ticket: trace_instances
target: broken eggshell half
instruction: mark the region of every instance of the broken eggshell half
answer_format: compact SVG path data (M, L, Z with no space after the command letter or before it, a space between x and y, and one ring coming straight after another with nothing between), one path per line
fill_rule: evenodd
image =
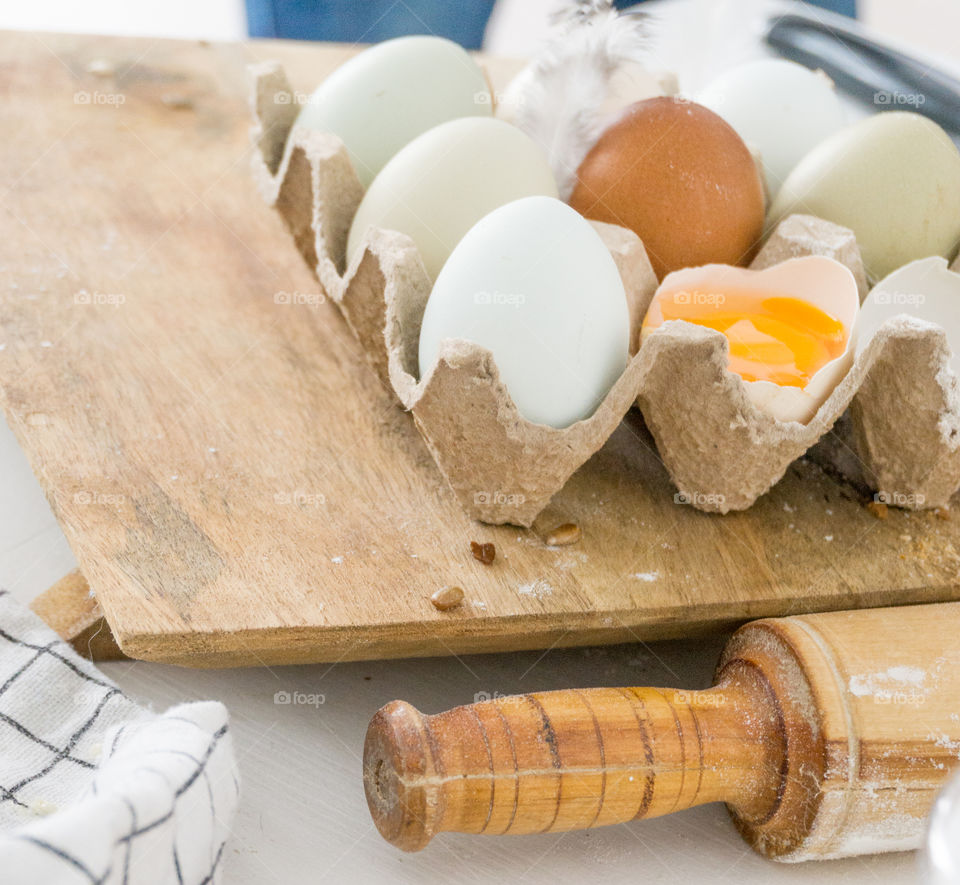
M731 312L726 302L735 300L741 309L748 308L747 318L757 317L758 322L766 304L789 299L793 313L808 306L839 322L841 340L835 343L843 352L820 366L803 386L782 384L763 379L745 380L747 395L758 408L781 421L809 421L852 364L853 330L859 304L856 280L849 269L834 259L822 256L803 256L789 259L766 269L749 269L717 264L710 264L673 272L666 277L656 292L643 327L643 337L651 335L666 322L684 321L669 319L671 310L703 317L707 324L718 315ZM747 340L739 347L746 352L762 351L772 360L771 346L773 339L766 337L751 344ZM804 337L803 346L822 346L823 332L819 330ZM754 370L758 364L749 359L741 361ZM807 317L788 316L794 323ZM758 331L751 326L752 338L758 338ZM792 353L792 359L800 360L800 353Z
M864 378L851 407L852 442L863 465L862 479L877 492L877 499L909 510L945 506L960 484L960 272L960 260L949 270L945 258L935 256L914 261L892 272L872 289L861 309L857 326L857 360L873 340L883 336L889 341Z

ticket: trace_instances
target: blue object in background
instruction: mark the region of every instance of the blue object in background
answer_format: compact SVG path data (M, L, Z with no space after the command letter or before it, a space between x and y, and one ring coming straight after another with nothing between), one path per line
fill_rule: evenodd
M246 0L248 28L251 37L295 39L355 43L373 43L408 34L433 34L451 39L468 49L480 49L486 25L496 0L356 0ZM850 16L856 17L856 0L810 0L814 5ZM636 0L615 0L615 5L620 9L637 5Z
M806 0L811 4L853 18L857 18L857 9L856 0Z
M395 37L412 34L432 34L449 38L469 49L479 49L495 0L363 0L246 0L248 29L251 36L356 43L374 43Z

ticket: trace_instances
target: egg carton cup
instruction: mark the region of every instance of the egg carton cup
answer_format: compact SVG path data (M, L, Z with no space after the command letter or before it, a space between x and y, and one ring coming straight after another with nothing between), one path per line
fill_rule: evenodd
M528 421L520 414L500 377L492 352L470 341L452 339L442 342L436 365L424 378L417 380L420 324L431 285L412 239L396 231L372 230L366 236L357 258L350 264L340 304L361 342L370 342L374 366L405 408L411 412L420 433L444 477L469 515L485 523L529 526L571 476L610 437L634 403L641 383L640 359L636 355L590 417L562 430ZM610 250L630 294L631 316L637 318L636 333L657 281L639 239L627 230L598 223L595 227Z
M276 208L328 298L337 305L378 376L412 417L439 469L469 515L485 523L529 526L581 465L603 445L635 402L641 410L681 500L702 511L723 513L748 508L783 476L790 463L813 447L849 408L850 439L865 482L892 504L912 508L943 506L960 484L960 394L948 364L950 352L943 329L906 315L887 320L857 352L851 368L807 424L779 421L753 405L742 378L728 371L728 343L720 332L676 321L653 332L639 349L639 330L658 283L641 242L633 233L613 225L593 223L615 260L629 298L632 357L624 372L591 417L561 430L524 420L513 403L488 349L456 339L442 343L437 364L427 376L417 381L420 325L431 285L413 240L397 231L371 230L348 266L345 261L346 238L363 191L342 142L335 135L297 130L293 93L279 64L264 64L253 67L254 173L265 201ZM795 215L780 223L750 267L763 270L790 258L821 254L840 261L853 273L862 301L869 287L853 232L810 216Z
M796 214L786 217L776 228L776 235L770 238L751 263L751 269L759 270L769 268L788 259L815 255L832 258L845 265L852 273L856 282L861 303L865 300L870 288L858 244L852 230L809 215Z
M292 91L281 68L273 63L253 67L254 173L264 199L278 210L304 259L314 269L327 297L338 306L375 371L413 418L439 469L469 515L486 523L529 526L571 476L612 434L636 400L640 384L640 360L636 355L590 417L562 430L524 420L502 382L491 352L470 341L443 341L437 363L427 376L418 381L418 345L421 321L431 285L416 246L408 236L395 231L374 229L368 232L354 258L344 267L344 256L350 224L363 193L344 146L336 136L295 130ZM627 292L631 326L631 352L636 352L640 325L658 281L638 237L621 227L592 223L613 256Z
M909 510L944 506L960 486L960 386L949 366L951 352L944 329L916 317L900 314L884 321L866 341L859 341L851 367L807 424L780 421L761 410L749 398L745 381L728 370L728 341L716 330L682 322L668 323L648 336L641 351L643 374L638 404L682 500L701 510L721 513L748 508L781 478L791 463L816 444L849 408L850 433L844 445L851 446L857 482L878 491L878 499ZM791 258L820 254L842 262L852 271L863 296L866 281L859 249L851 231L810 216L791 216L780 224L750 267L763 270Z
M364 193L343 142L334 135L294 127L299 108L282 66L273 61L250 66L249 71L253 84L251 103L254 123L250 134L255 149L252 158L254 177L263 199L278 211L305 260L316 273L328 296L339 303L344 289L344 256L351 222Z

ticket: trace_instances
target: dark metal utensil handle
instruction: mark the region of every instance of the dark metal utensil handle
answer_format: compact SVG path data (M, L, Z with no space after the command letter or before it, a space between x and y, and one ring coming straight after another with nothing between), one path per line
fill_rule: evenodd
M823 69L839 87L877 110L912 110L927 116L954 133L960 133L960 80L903 53L872 41L854 28L791 14L774 19L766 35L766 42L784 56L808 67Z

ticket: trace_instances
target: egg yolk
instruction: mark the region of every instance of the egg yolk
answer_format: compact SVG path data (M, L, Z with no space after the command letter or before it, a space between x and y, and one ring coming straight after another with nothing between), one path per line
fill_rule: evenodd
M804 388L821 367L843 354L847 344L848 332L839 320L815 306L794 297L774 294L764 297L753 291L728 291L721 293L690 291L665 293L657 299L664 320L682 320L717 330L725 335L729 343L729 369L748 381L768 381L781 386ZM644 332L653 331L644 323Z

